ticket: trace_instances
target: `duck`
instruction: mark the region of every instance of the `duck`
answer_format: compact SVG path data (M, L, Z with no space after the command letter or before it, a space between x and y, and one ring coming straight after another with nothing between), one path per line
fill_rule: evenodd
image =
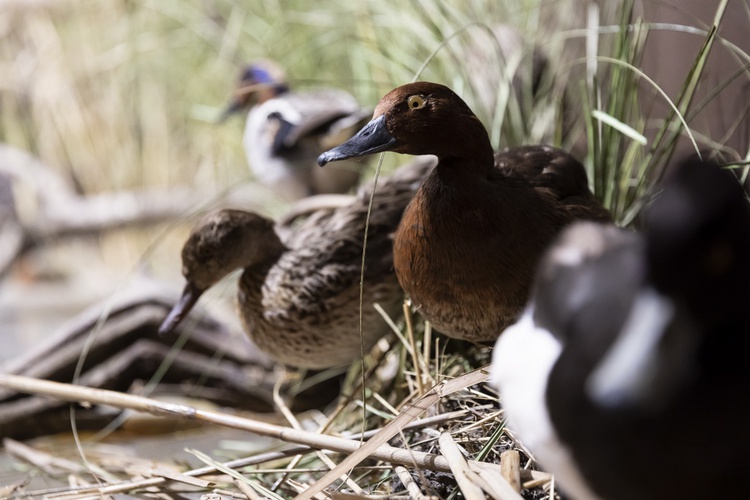
M414 306L433 327L449 337L475 342L494 341L504 329L515 321L525 305L539 257L563 227L577 220L611 221L610 214L592 194L583 165L566 152L548 145L521 146L494 152L485 127L464 101L448 87L434 82L415 82L395 88L382 98L374 110L373 119L349 140L319 156L319 165L386 151L415 155L434 155L438 162L410 203L394 236L394 265L398 279Z
M237 306L243 327L254 343L274 361L288 366L318 370L352 363L391 330L372 304L378 303L391 318L397 318L402 310L403 294L393 271L392 236L408 203L435 162L425 159L402 166L381 182L375 195L369 223L364 275L362 305L363 338L360 340L360 279L363 254L363 238L372 186L361 187L350 203L328 209L315 209L304 218L297 214L284 230L277 229L273 220L255 213L236 209L222 209L208 214L194 226L182 250L182 271L187 282L181 296L160 327L160 334L166 335L176 329L206 290L235 270L243 269L238 283Z
M260 60L248 65L241 71L232 100L219 119L220 123L237 112L248 111L243 137L243 144L248 164L257 180L272 189L284 199L291 202L311 195L327 193L346 193L359 182L361 167L345 163L327 173L316 167L315 160L320 153L345 141L368 121L371 110L363 109L352 95L343 90L327 88L303 92L291 90L284 71L277 63L267 60Z
M676 164L663 182L662 191L646 209L640 233L591 222L580 222L566 229L542 258L528 305L520 319L500 336L494 348L490 380L498 389L509 427L543 467L552 472L564 493L575 499L747 498L750 493L750 429L747 424L750 407L750 207L737 177L713 161L692 157Z

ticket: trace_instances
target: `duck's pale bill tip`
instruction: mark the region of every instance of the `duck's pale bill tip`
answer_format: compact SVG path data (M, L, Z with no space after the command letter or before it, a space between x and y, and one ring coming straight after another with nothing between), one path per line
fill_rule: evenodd
M317 162L320 167L324 166L332 160L331 156L330 158L329 152L324 152L317 158ZM334 158L333 158L334 161L336 159Z
M321 167L330 162L344 160L351 158L356 158L372 154L391 150L395 146L397 141L390 133L387 128L385 120L385 115L380 115L364 126L360 131L345 142L338 146L321 154L318 158L318 163Z
M221 113L217 116L215 120L215 124L220 125L224 123L232 116L242 111L243 107L239 101L235 99L227 105L227 107L221 111Z

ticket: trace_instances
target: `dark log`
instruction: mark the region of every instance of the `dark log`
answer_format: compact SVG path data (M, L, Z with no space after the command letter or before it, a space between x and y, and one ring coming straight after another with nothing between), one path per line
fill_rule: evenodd
M259 413L274 412L273 387L283 370L273 363L240 332L235 332L205 314L195 314L196 320L185 324L176 333L190 336L178 352L172 352L177 336L160 337L157 330L177 296L167 297L150 290L120 298L114 305L109 302L92 307L65 325L42 345L6 363L0 371L61 382L72 382L83 351L82 372L76 383L87 386L143 394L142 389L147 386L150 394L166 394L205 399L217 405ZM67 403L42 397L24 395L2 390L0 394L0 435L20 439L70 430L70 414ZM288 403L292 409L299 411L327 404L338 395L340 379L335 377L298 395ZM109 408L91 407L76 410L77 427L82 430L99 430L119 415ZM169 367L153 386L147 383L160 369L165 362Z

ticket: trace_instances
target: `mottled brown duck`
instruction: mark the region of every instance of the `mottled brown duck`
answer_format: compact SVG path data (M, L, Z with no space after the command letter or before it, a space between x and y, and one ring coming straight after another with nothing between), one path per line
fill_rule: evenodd
M407 208L394 238L394 263L399 281L420 313L440 331L452 337L474 341L493 340L518 317L527 299L537 263L543 251L563 227L576 220L610 221L610 216L589 190L584 167L568 153L550 146L529 146L507 149L495 155L485 128L466 103L449 88L435 83L417 82L396 88L381 99L370 122L350 140L320 156L319 164L385 151L417 155L436 155L438 163Z
M320 369L352 362L360 357L359 312L360 280L365 222L371 187L361 189L351 203L331 210L319 209L292 228L282 242L272 220L250 212L224 209L208 215L195 226L182 250L183 272L187 282L181 298L162 325L161 332L170 331L183 319L204 291L233 271L242 268L237 297L239 314L246 330L254 342L274 360L292 366ZM432 159L423 159L400 168L390 177L381 181L376 193L369 227L364 278L363 316L364 334L362 345L366 352L390 329L373 307L378 302L390 316L398 316L404 296L393 271L392 236L400 221L403 211L434 164Z

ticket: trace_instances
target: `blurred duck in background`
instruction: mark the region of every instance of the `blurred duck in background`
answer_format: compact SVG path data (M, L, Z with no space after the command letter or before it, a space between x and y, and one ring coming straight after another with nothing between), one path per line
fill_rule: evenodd
M243 143L248 163L257 180L271 188L289 202L311 195L325 193L345 193L357 184L363 165L339 164L333 169L320 169L315 161L322 152L338 145L348 139L369 120L372 110L362 109L352 95L342 90L325 89L303 92L290 91L284 71L272 61L262 60L249 65L242 70L231 102L219 120L223 121L235 113L248 111Z
M675 167L663 185L663 191L645 212L645 231L636 233L585 222L569 228L546 254L540 265L531 299L521 319L502 334L495 347L491 379L498 388L511 427L544 467L555 474L563 490L575 499L749 498L750 494L750 280L750 208L745 193L732 173L713 164L691 158Z

